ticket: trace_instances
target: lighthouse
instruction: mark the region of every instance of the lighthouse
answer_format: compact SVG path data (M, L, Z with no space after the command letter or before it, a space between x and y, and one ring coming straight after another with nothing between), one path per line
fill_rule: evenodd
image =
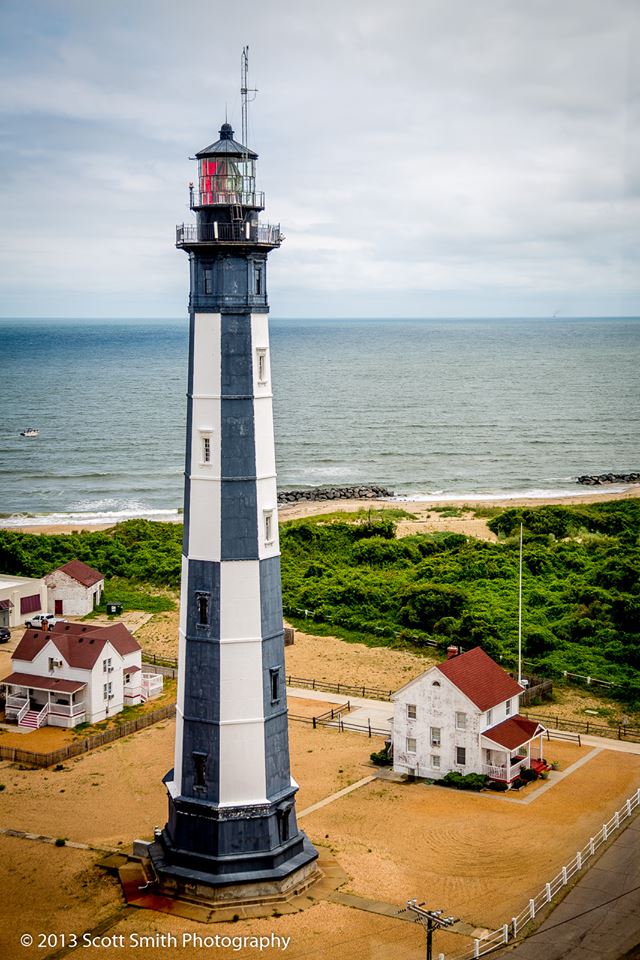
M279 226L259 222L265 196L255 188L256 153L235 139L230 123L223 123L217 140L197 153L198 180L190 186L190 203L196 222L177 226L176 246L188 254L190 269L190 319L179 666L174 767L165 777L169 810L167 823L149 850L160 888L175 895L226 901L303 889L317 874L315 849L297 826L295 807L296 782L291 778L288 739L267 294L267 257L283 241Z

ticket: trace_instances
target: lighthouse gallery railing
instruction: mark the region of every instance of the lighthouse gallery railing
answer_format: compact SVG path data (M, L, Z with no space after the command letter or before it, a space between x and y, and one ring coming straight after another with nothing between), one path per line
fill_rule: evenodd
M260 223L241 222L233 223L221 223L216 222L208 224L182 224L176 226L176 246L181 246L188 243L203 243L220 241L241 243L246 242L267 244L271 246L279 245L282 239L279 223L275 225Z

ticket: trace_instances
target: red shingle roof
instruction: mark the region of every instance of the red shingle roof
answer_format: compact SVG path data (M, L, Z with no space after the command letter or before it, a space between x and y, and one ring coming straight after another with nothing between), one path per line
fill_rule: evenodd
M50 639L50 634L42 630L27 629L18 644L12 656L12 660L32 661L41 651Z
M0 680L0 684L9 684L22 686L40 690L48 690L66 693L72 693L87 686L86 683L81 681L68 680L51 677L45 677L17 672L15 672Z
M104 575L80 560L74 559L56 569L63 572L86 587L89 587L104 579Z
M523 688L513 679L478 646L438 665L438 669L483 712L502 702L523 692Z
M50 640L51 640L63 658L69 666L81 669L91 670L109 641L120 656L140 650L140 646L123 623L117 623L104 627L98 627L88 623L58 622L50 633L39 630L26 630L13 655L13 659L32 662Z
M542 725L518 715L505 720L495 726L483 732L482 736L490 741L507 749L512 750L528 742L539 733L543 733L545 729Z

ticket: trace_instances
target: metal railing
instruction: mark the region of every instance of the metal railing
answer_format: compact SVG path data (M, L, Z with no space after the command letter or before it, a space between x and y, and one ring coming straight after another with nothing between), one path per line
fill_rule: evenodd
M186 244L199 243L224 242L262 244L272 246L279 246L283 238L278 224L253 223L240 221L235 223L185 224L176 225L176 246L180 247Z

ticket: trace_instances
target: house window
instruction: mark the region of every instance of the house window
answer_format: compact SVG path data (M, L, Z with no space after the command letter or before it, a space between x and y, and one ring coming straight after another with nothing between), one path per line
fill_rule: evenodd
M211 437L206 435L202 437L202 462L207 464L211 462Z
M407 704L407 719L416 719L417 715L417 706L414 704Z
M194 763L194 787L197 789L206 789L206 767L207 753L195 752L192 754Z
M430 730L430 738L431 746L436 747L441 747L441 728L431 727Z
M406 751L409 753L416 753L416 738L407 737L406 740Z
M465 730L467 725L467 717L466 713L462 712L456 712L455 717L455 723L456 729Z
M112 689L112 682L110 681L103 684L103 698L105 701L113 698Z
M210 269L204 269L204 294L213 294L213 271Z
M270 671L270 677L271 699L272 705L278 702L280 698L280 668L272 668Z
M198 619L197 622L197 626L204 627L209 626L209 594L204 592L196 592L197 614Z
M431 755L431 767L434 769L440 769L440 756L438 755Z
M258 383L263 384L267 383L266 356L266 349L261 348L256 351L257 371L257 377Z
M466 748L462 747L456 746L456 764L462 766L466 765Z
M103 673L107 673L112 672L113 668L112 667L112 658L103 659Z
M505 710L506 716L510 716L512 711L512 700L507 700L505 706Z
M439 687L441 686L440 681L436 680L432 682L432 686L435 687Z
M486 714L486 722L489 726L492 722L492 709L489 709Z
M272 544L274 539L273 526L274 528L273 519L273 510L264 511L264 522L265 544Z

